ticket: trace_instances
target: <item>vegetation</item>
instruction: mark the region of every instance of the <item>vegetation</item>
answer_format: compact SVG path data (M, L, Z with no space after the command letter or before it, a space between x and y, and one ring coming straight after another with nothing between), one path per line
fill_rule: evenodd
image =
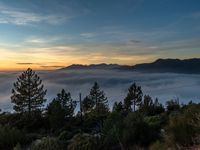
M133 84L132 84L128 90L128 93L125 99L124 100L124 105L126 110L128 111L132 111L132 107L133 105L133 110L135 113L136 107L136 106L139 107L141 105L143 93L142 92L141 87L136 85L136 83L135 83Z
M189 102L188 104L180 105L178 100L173 100L167 101L165 106L160 103L156 97L155 101L150 95L143 95L142 88L135 83L131 85L124 100L119 102L115 102L112 109L109 109L108 100L97 82L94 83L89 93L84 99L79 101L80 105L75 105L79 102L73 100L70 93L62 89L60 93L48 104L46 108L44 106L46 90L43 90L42 81L36 73L30 69L22 73L14 84L11 100L14 104L15 113L10 113L0 112L0 149L11 150L13 149L18 150L24 149L37 150L52 150L56 149L63 150L91 150L95 149L116 150L147 149L153 150L180 149L185 149L200 145L200 104Z
M14 89L12 90L12 94L11 99L13 104L14 103L15 104L13 108L16 112L23 113L28 112L29 114L34 111L39 110L42 105L43 107L43 104L45 101L44 97L46 93L46 90L43 90L43 85L41 85L42 81L36 73L29 68L18 77L16 82L14 84Z

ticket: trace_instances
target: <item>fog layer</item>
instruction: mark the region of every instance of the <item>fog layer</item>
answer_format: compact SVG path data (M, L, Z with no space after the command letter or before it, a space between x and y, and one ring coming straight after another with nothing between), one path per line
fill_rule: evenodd
M141 73L128 71L106 70L78 70L80 71L72 70L66 70L60 71L56 71L39 71L37 72L43 81L44 85L47 90L47 103L51 101L62 88L69 92L71 92L73 99L77 100L79 93L82 93L83 97L88 94L93 83L96 81L98 82L108 98L110 106L116 101L120 101L123 100L127 92L129 86L134 82L142 86L144 94L149 94L154 98L158 97L158 98L164 105L167 100L178 98L181 103L186 103L191 100L197 102L200 98L200 75L172 74L163 73L155 74ZM0 108L4 111L12 111L12 106L10 98L11 94L11 89L13 88L13 84L21 73L22 72L0 72Z

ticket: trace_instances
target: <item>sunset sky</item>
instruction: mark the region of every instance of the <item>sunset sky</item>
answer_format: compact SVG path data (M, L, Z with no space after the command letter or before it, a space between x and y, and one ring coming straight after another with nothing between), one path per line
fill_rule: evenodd
M106 63L133 64L146 62L150 62L158 58L183 58L200 57L200 0L0 0L0 70L20 70L29 67L36 69L54 69L72 64L89 64Z

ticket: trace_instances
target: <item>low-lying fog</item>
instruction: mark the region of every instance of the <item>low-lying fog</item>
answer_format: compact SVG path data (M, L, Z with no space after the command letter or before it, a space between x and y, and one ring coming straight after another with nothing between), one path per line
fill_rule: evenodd
M114 103L112 102L123 100L127 92L129 86L134 82L142 86L144 94L148 94L155 98L156 96L164 105L167 100L178 98L181 103L186 103L191 100L197 103L200 98L200 75L173 74L162 73L156 74L140 73L128 71L106 70L81 70L77 71L69 70L63 71L37 71L38 75L40 76L47 91L46 97L48 100L47 102L51 101L62 88L63 88L67 91L71 92L73 99L78 99L80 91L82 93L83 97L89 93L91 87L96 80L98 82L108 98L110 106ZM15 82L18 76L22 72L0 72L0 108L4 111L12 111L12 106L10 98L11 94L11 90L13 87L13 82Z

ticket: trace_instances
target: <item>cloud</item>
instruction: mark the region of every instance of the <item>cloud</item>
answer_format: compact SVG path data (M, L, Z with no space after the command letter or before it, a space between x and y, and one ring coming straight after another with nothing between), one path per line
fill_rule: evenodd
M29 38L31 39L26 39L25 42L31 44L44 44L48 42L47 40L39 38Z
M80 36L87 38L92 38L98 35L97 33L81 33Z
M131 43L141 43L141 41L139 40L130 40Z
M44 65L39 67L46 69L49 68L50 69L55 68L53 69L58 68L62 68L67 66L56 66L54 65L50 66Z
M200 85L200 75L195 75L159 73L148 74L135 72L125 71L122 72L117 70L70 70L66 71L58 70L52 71L36 71L43 81L44 86L47 91L47 97L49 103L63 87L67 91L71 92L73 99L77 99L79 94L82 93L83 97L89 94L90 89L95 81L99 83L101 88L105 91L106 95L108 98L110 106L116 101L122 101L126 95L128 90L128 87L134 82L142 86L144 94L150 94L153 98L158 97L160 101L164 104L168 100L179 97L181 103L186 103L191 100L198 102L200 95L199 91ZM0 72L0 83L1 81L0 90L0 108L4 110L11 110L12 106L10 99L11 94L11 90L13 86L13 82L15 82L17 78L22 72Z
M15 63L18 65L31 65L36 63Z
M193 39L189 38L191 39L183 39L168 41L160 43L162 44L157 44L157 46L153 47L155 46L151 47L158 51L162 52L163 51L172 51L176 50L176 52L183 51L185 51L185 49L191 50L195 48L199 49L200 45L200 43L198 42L200 39L200 38L191 38Z
M47 54L53 56L64 56L68 54L69 56L69 54L77 51L77 48L73 46L63 45L59 45L61 46L51 46L47 47L49 46L38 48L28 48L28 52L27 50L22 52L30 54L32 53L39 54L45 54L43 55Z
M21 9L13 10L12 8L6 7L1 7L0 14L1 18L0 19L0 23L3 24L9 24L22 25L26 25L34 23L45 22L50 24L54 24L62 22L65 18L63 17L58 18L58 16L52 15L42 15L27 11L28 10L19 10ZM52 21L53 20L55 21Z
M0 23L2 24L6 24L25 25L31 25L37 23L45 23L53 25L61 24L73 18L84 14L83 12L81 13L73 10L66 7L64 9L62 5L62 10L68 10L66 11L60 12L62 11L57 12L51 11L47 11L46 13L40 10L38 11L41 13L36 13L36 9L35 11L27 8L19 8L6 5L2 3L0 3ZM61 7L61 6L57 6L57 7Z
M1 16L0 23L9 23L19 25L23 25L28 24L34 22L39 22L43 20L43 16L40 16L36 14L24 11L18 10L12 10L7 8L3 8L3 11L1 8L0 14L1 12Z
M199 19L200 17L200 12L194 12L189 15L187 17L194 19Z

